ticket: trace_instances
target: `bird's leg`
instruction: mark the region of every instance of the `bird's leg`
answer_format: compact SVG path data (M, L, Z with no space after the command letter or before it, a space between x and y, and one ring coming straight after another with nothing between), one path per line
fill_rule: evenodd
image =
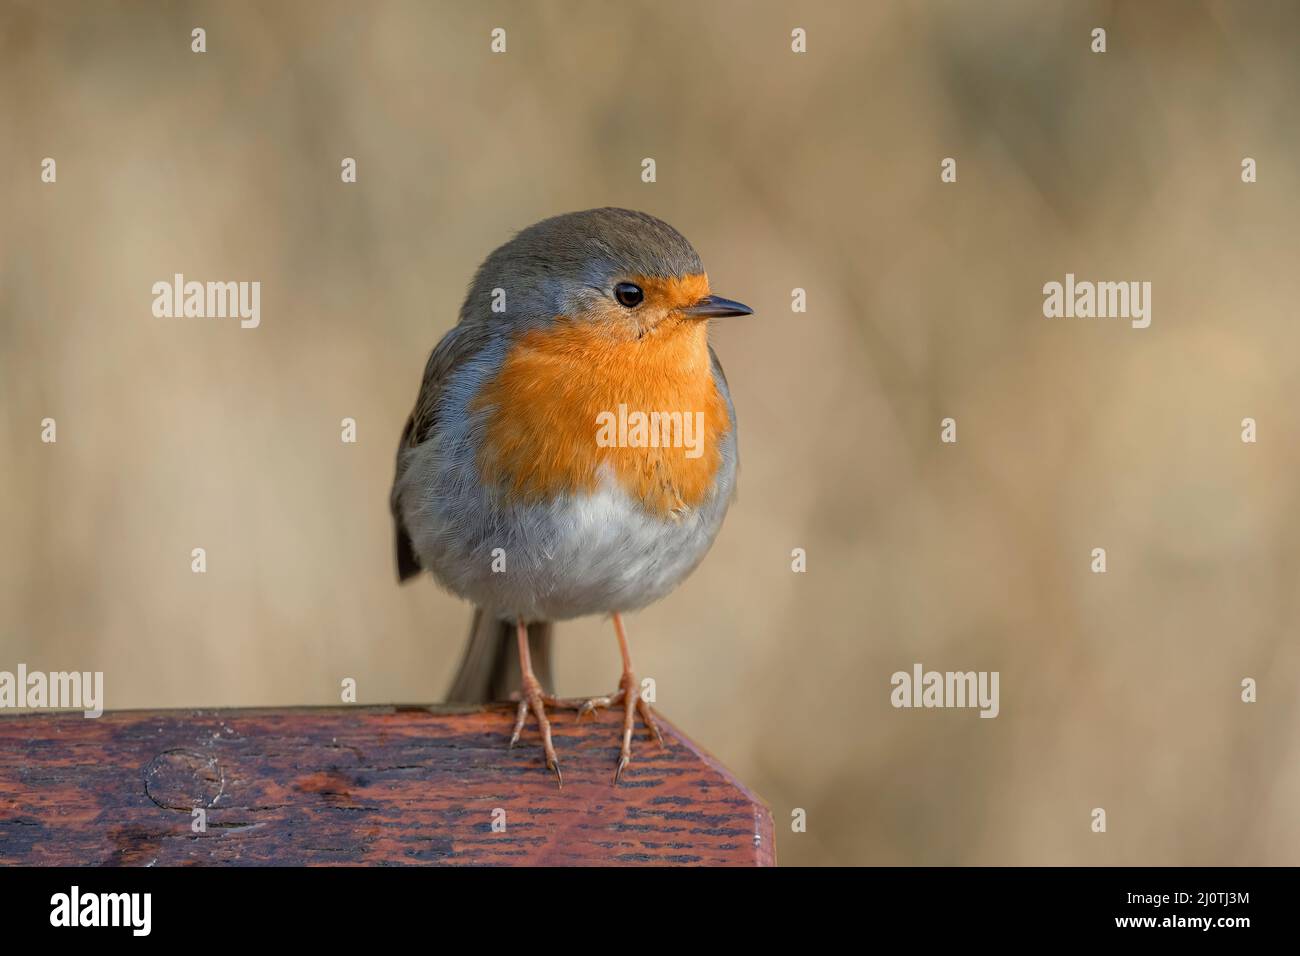
M620 684L624 707L623 734L619 761L613 781L618 782L631 757L631 739L634 727L635 713L639 712L648 730L663 748L663 739L648 703L640 694L640 687L633 672L628 644L620 613L615 612L612 617L620 647L623 669Z
M623 669L618 690L608 695L588 699L584 701L566 700L555 701L556 706L578 709L578 720L588 713L593 713L597 709L622 703L624 711L623 731L619 759L614 778L615 784L621 779L621 775L631 759L631 739L635 724L635 715L639 713L648 730L662 747L664 742L650 706L641 696L639 684L633 671L628 644L620 613L613 613L613 620L620 647Z
M542 687L532 671L527 624L520 618L517 622L517 632L521 677L521 690L516 719L510 743L511 748L518 741L530 708L536 716L542 737L547 768L555 773L558 783L562 788L562 777L552 740L551 728L543 706L549 698L542 691Z

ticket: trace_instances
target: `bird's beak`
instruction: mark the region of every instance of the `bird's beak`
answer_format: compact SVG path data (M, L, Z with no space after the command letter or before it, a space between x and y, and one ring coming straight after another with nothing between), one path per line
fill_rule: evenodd
M683 310L683 314L689 317L703 319L752 314L753 310L744 304L715 295L709 295L694 305Z

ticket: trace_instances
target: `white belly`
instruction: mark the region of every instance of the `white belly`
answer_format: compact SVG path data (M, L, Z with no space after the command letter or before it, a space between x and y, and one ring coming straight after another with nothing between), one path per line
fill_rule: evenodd
M552 620L638 609L667 595L695 568L711 546L731 496L719 496L673 520L650 515L622 490L607 480L596 493L566 496L549 505L523 505L479 517L470 533L431 554L421 550L422 560L444 586L506 619Z

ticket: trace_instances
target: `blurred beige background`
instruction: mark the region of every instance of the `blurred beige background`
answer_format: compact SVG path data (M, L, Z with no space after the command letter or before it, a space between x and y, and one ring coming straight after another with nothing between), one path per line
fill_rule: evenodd
M558 212L610 204L644 209L678 226L700 250L716 289L756 307L753 320L716 323L714 334L741 416L741 494L708 560L674 596L628 620L639 671L658 680L660 708L772 802L785 864L1300 864L1300 482L1297 52L1300 8L1284 3L658 3L4 3L0 24L0 668L104 670L110 708L336 704L341 677L356 677L363 702L432 701L445 691L471 611L427 580L395 584L387 502L394 450L429 351L453 321L473 268L516 229ZM1001 671L1001 715L892 709L889 676L917 661L932 669ZM178 272L197 280L261 280L262 327L245 332L232 320L154 319L150 286ZM1153 324L1043 318L1041 287L1069 271L1083 279L1152 281ZM607 621L564 624L557 655L561 693L603 692L617 679L618 652ZM938 443L942 417L958 419L958 445ZM359 421L359 444L339 442L342 417ZM958 183L940 184L939 160L957 158ZM1108 574L1089 572L1091 548L1108 549ZM1239 702L1242 677L1259 681L1259 703ZM494 26L508 29L508 53L488 53ZM340 183L342 157L358 159L359 183ZM1259 420L1259 444L1239 441L1244 416ZM1108 29L1108 53L1089 52L1092 27ZM1258 160L1259 183L1240 182L1242 156ZM190 550L207 548L208 574L190 573ZM207 29L207 54L190 53L191 27ZM808 54L789 52L793 27L808 30ZM1108 833L1089 832L1091 808L1107 809ZM57 445L38 440L45 416L58 420ZM807 289L809 312L791 313L791 288ZM43 157L57 159L57 185L39 181ZM793 547L808 549L807 574L790 571ZM658 161L658 183L639 181L644 156ZM794 807L808 811L808 833L789 832Z

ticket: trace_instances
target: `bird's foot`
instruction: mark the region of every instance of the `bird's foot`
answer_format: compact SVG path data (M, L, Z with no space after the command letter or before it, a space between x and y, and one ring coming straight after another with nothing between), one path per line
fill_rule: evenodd
M545 707L548 703L553 704L557 703L556 699L544 694L540 684L531 673L525 673L519 698L516 720L510 742L511 749L518 742L530 708L536 717L541 735L547 768L555 774L558 785L562 788L562 777L553 743L550 724L546 714Z
M556 699L551 702L558 708L577 710L579 722L586 714L594 714L596 710L622 704L624 709L623 731L619 759L613 780L617 784L631 759L631 743L636 714L640 714L643 723L661 748L666 745L649 703L639 694L639 684L634 674L629 670L622 675L619 689L607 695L583 699Z

